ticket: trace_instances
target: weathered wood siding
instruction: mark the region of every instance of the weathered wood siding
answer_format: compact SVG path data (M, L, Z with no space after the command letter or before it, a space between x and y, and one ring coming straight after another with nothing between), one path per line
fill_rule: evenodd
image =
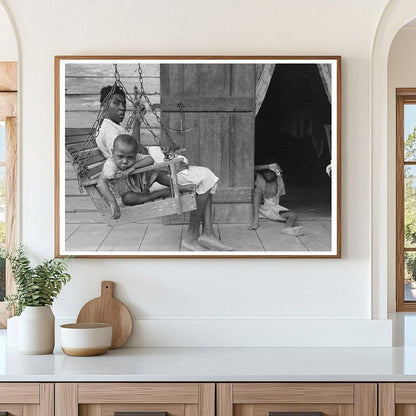
M96 64L82 63L67 64L65 70L65 128L89 128L93 125L100 107L100 91L102 87L114 84L114 63ZM67 159L65 171L65 197L66 223L100 223L104 221L102 216L97 210L86 192L80 193L75 171ZM160 66L156 64L146 64L142 66L145 92L160 115ZM136 86L140 89L137 64L118 64L118 70L121 80L130 94L134 97L134 87ZM160 135L160 127L155 117L151 112L148 105L143 101L147 110L146 117L157 135ZM141 133L141 139L144 144L155 144L151 134L142 126ZM132 105L128 102L125 123L132 112Z
M254 99L256 78L261 68L255 65L219 64L142 64L145 91L159 113L162 108L162 118L166 126L180 130L182 116L178 109L178 103L183 103L183 126L191 131L184 133L170 132L172 139L186 150L186 156L191 164L205 166L211 169L220 179L218 190L214 198L214 221L224 223L248 223L251 219L251 207L254 165ZM114 84L114 67L113 63L103 64L92 64L78 63L66 65L65 90L65 127L92 127L100 105L99 98L101 87ZM79 215L79 209L82 205L86 210L93 204L76 191L77 186L68 166L66 188L68 192L67 205L67 217L76 222ZM118 64L118 72L128 92L133 95L135 86L140 87L137 64ZM167 142L166 132L160 132L160 126L146 104L147 112L146 117L163 143ZM141 134L142 142L148 145L155 144L150 133L142 126ZM173 222L187 222L186 218L180 216L172 219ZM130 108L126 115L126 121L132 109ZM90 221L94 222L99 219L91 217Z
M75 128L84 127L91 127L95 121L100 105L99 101L101 87L114 84L114 66L112 63L100 64L72 63L66 65L65 72L65 127ZM160 68L159 64L144 64L142 66L145 91L159 114L160 110ZM136 86L140 89L137 64L126 64L120 63L117 67L122 82L130 94L134 97L134 87ZM146 117L150 124L155 129L156 135L160 135L160 126L155 117L151 112L147 103L143 100L147 110ZM141 137L144 144L155 144L151 135L143 126L141 132ZM132 110L132 106L128 101L125 122L128 120Z
M220 179L218 193L214 198L214 221L224 223L249 223L253 211L251 206L254 168L254 99L256 76L256 65L230 64L173 64L161 66L161 99L162 119L164 123L176 129L180 129L182 116L184 127L189 128L189 132L171 134L175 142L187 149L186 155L192 165L208 166ZM177 103L183 103L183 112L178 112ZM175 217L171 221L178 221Z

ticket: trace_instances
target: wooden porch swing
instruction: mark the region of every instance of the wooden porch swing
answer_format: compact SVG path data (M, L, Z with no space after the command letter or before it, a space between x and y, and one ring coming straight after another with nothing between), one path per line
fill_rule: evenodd
M139 78L141 90L140 95L135 87L135 99L132 98L121 81L117 68L115 63L115 81L110 91L102 103L96 119L91 128L66 128L65 135L65 146L66 152L77 174L80 192L86 191L97 210L102 214L105 221L110 224L120 224L136 222L142 220L176 214L176 215L196 209L195 192L180 193L178 188L176 164L182 160L177 157L178 146L172 139L166 126L162 122L144 90L141 68L139 63ZM171 196L134 206L126 206L119 200L121 216L118 220L112 219L110 207L98 190L96 186L106 158L97 147L96 140L102 123L107 113L110 99L114 92L116 87L122 88L127 100L133 105L134 111L127 122L126 131L131 131L137 113L140 109L140 98L144 98L161 126L166 132L169 142L169 147L160 146L160 141L143 114L142 122L150 133L165 155L165 161L135 170L128 178L129 185L132 190L136 190L135 183L140 173L152 170L162 170L168 172L171 180Z

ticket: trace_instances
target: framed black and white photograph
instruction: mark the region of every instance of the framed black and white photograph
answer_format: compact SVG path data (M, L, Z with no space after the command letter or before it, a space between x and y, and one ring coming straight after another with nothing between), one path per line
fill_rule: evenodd
M55 256L109 257L340 257L341 133L341 58L324 56L304 57L112 57L59 56L55 58L56 203L55 216Z

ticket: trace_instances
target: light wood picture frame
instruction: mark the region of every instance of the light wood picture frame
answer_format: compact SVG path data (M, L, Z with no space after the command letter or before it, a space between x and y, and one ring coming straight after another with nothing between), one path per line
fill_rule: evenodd
M4 152L5 161L0 163L5 171L5 214L4 218L5 232L5 248L10 251L14 250L17 246L18 234L18 210L17 197L18 169L17 170L18 151L17 93L17 62L0 62L0 123L2 123L5 133L5 154ZM7 325L7 320L14 312L6 310L7 303L4 299L4 295L9 295L15 291L15 284L11 268L7 260L5 269L4 282L2 282L0 305L0 328L5 328Z
M243 56L223 57L201 56L55 56L55 256L95 257L262 258L339 258L341 254L341 58L337 56ZM130 154L140 154L135 161Z

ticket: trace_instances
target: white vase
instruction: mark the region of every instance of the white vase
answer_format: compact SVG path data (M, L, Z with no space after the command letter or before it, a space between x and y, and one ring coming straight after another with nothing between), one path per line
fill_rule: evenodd
M7 319L7 330L6 335L7 343L7 347L13 347L18 348L19 342L18 344L19 336L19 322L20 318L19 316L15 316Z
M55 318L50 306L26 306L21 315L19 321L19 351L24 354L48 354L53 352L55 337Z

